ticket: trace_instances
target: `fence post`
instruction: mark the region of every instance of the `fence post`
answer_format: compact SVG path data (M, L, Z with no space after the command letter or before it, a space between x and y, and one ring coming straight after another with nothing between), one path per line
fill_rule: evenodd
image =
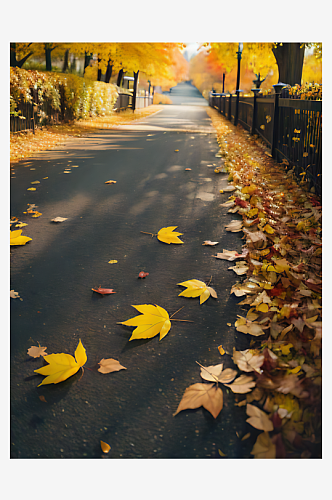
M240 91L241 92L243 92L243 90L237 89L236 92L236 107L234 121L234 125L237 125L238 119L239 102Z
M134 71L134 86L133 95L132 108L134 112L136 108L136 100L137 88L138 78L139 70L135 73Z
M280 98L282 88L288 85L280 82L277 84L273 85L275 92L274 116L273 127L273 132L271 150L271 154L274 159L277 159L277 155L276 148L278 142L279 122L279 96Z
M228 118L231 122L231 103L232 95L230 92L229 97L229 107L228 114Z
M257 118L257 98L258 94L262 91L258 88L254 88L250 90L254 93L254 96L253 111L252 122L252 127L250 133L250 135L254 135L256 126Z

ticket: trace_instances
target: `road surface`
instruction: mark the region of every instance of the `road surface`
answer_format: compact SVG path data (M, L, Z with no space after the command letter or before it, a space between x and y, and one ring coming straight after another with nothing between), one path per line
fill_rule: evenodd
M23 228L23 234L33 238L26 246L11 247L11 289L19 293L21 300L11 298L11 458L204 458L219 457L218 448L230 458L249 457L255 436L241 442L241 437L252 429L245 421L244 409L234 406L234 396L224 389L224 408L215 420L205 409L187 410L173 416L185 390L189 385L201 382L198 362L206 366L224 362L224 367L234 367L230 355L220 356L217 346L222 345L228 352L248 348L249 340L232 326L241 312L230 289L237 280L227 261L215 259L213 255L224 248L240 251L242 243L239 233L225 232L224 225L236 217L219 206L229 197L218 192L228 179L214 173L218 145L211 121L206 112L206 102L190 84L181 84L170 93L175 104L165 106L161 112L133 124L72 139L54 149L17 164L11 183L11 216L29 224ZM33 345L47 346L47 354L64 352L73 355L80 338L89 357L84 369L61 384L36 387L43 379L33 371L42 366L42 359L29 357L26 350ZM130 305L159 304L171 314L185 306L175 317L193 322L173 322L169 334L159 342L159 336L152 339L129 341L133 328L117 324L139 314ZM219 296L200 305L199 300L177 297L183 289L176 284L193 278L210 282ZM140 231L155 233L164 226L178 226L184 245L166 245ZM114 358L128 369L108 374L98 373L98 362L103 358ZM90 289L100 286L114 289L116 294L101 297ZM36 219L25 213L28 203L37 205L42 215ZM110 444L111 450L107 456L101 452L100 439ZM204 240L220 241L217 247L202 246ZM141 270L150 273L145 279L137 279ZM62 223L50 222L55 217L68 218ZM104 184L109 180L116 180L116 184Z

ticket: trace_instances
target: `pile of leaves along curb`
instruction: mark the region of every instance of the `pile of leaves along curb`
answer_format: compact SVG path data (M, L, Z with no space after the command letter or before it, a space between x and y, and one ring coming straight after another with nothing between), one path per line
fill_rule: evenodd
M232 195L220 206L228 208L228 212L242 215L242 220L235 221L240 225L245 243L239 253L225 250L214 257L237 261L231 269L241 278L232 287L231 292L242 299L239 305L248 306L247 316L239 316L234 326L238 331L253 336L250 349L243 351L233 350L232 358L237 367L250 376L255 387L244 399L238 396L237 406L246 406L247 422L263 432L259 435L251 453L257 458L317 458L321 456L322 313L322 253L321 202L315 195L304 190L294 178L291 171L286 172L284 166L276 163L248 133L238 130L214 110L209 109L208 113L212 119L220 149L216 156L222 158L220 167L215 168L216 174L223 171L229 173L229 185L224 191Z

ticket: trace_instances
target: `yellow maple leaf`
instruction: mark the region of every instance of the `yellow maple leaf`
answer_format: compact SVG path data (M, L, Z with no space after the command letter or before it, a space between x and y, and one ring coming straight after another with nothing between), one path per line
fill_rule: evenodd
M32 240L32 238L25 236L21 236L22 230L16 230L14 231L10 231L10 245L25 245L27 242Z
M132 332L132 335L129 340L148 338L152 338L160 333L160 340L167 335L171 327L171 322L167 311L158 305L151 305L146 304L142 305L131 305L142 314L120 323L127 326L134 326L138 327Z
M188 288L181 292L178 296L192 297L190 298L200 297L200 304L204 303L211 295L213 298L217 298L217 294L213 288L207 286L204 282L194 279L177 284Z
M174 230L179 226L169 226L171 227L166 227L159 230L157 234L157 236L158 240L168 244L174 243L172 244L183 244L183 240L182 242L178 237L179 236L183 234L184 233L174 232Z
M80 339L79 343L75 351L75 358L71 355L62 353L43 356L48 363L48 365L33 371L47 377L38 386L55 383L56 384L67 379L76 373L87 361L86 351Z

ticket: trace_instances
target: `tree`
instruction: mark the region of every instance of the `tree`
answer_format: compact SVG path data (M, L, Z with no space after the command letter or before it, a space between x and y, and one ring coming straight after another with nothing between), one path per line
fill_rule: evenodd
M13 67L17 67L21 68L28 58L32 56L33 54L32 45L34 44L30 43L15 43L15 42L10 44L10 66Z
M286 83L292 86L296 84L301 85L302 74L303 68L305 47L305 43L277 43L272 46L272 50L278 66L279 74L279 82Z

